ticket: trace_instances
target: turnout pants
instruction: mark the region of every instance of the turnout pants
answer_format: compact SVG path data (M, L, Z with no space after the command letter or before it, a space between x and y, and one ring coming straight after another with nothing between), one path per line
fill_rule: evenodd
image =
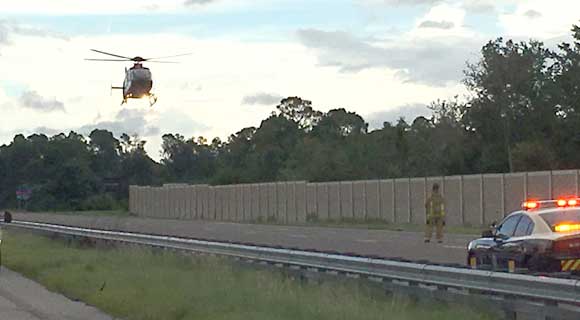
M425 239L427 240L431 240L433 231L434 226L436 230L436 236L437 240L442 240L443 238L443 230L444 218L442 217L432 217L427 219L427 223L425 231Z

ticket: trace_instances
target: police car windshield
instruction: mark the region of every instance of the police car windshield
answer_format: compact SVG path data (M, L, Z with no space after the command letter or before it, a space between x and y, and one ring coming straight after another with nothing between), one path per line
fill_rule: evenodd
M559 211L554 211L540 214L544 221L553 229L557 225L565 223L576 223L580 224L580 210L557 210Z

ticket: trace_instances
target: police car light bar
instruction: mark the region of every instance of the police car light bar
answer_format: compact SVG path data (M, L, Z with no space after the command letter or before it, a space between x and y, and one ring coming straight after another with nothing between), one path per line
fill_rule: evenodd
M536 209L539 207L539 202L537 201L527 201L522 204L522 208L527 210Z
M580 203L580 198L571 198L569 199L545 200L538 201L534 200L529 200L522 203L522 209L527 210L525 211L537 209L541 207L577 207Z

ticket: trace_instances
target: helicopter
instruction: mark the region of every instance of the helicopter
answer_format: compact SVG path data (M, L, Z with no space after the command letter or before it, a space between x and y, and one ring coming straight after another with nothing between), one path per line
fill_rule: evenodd
M116 54L106 52L94 49L91 49L91 51L117 58L118 59L84 59L90 61L106 61L123 62L130 61L134 62L133 66L129 68L125 67L125 78L122 86L111 86L111 90L117 89L123 91L123 99L121 105L127 104L128 99L135 99L148 98L150 106L152 106L157 102L157 98L155 94L151 92L153 84L152 78L152 74L149 68L143 66L143 62L162 63L178 63L171 61L159 61L159 59L171 58L188 55L190 53L184 54L154 58L145 58L138 56L132 58Z

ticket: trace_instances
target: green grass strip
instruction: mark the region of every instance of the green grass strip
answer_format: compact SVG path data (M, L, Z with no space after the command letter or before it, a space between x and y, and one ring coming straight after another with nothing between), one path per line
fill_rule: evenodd
M3 263L8 267L45 285L48 289L88 303L113 316L128 320L229 319L271 320L276 319L388 319L392 320L407 319L491 319L491 317L468 308L412 302L408 299L398 296L387 297L379 288L352 281L327 281L321 284L306 283L294 280L275 270L260 270L237 264L223 258L189 256L138 248L98 249L31 234L9 231L4 233L2 248Z

